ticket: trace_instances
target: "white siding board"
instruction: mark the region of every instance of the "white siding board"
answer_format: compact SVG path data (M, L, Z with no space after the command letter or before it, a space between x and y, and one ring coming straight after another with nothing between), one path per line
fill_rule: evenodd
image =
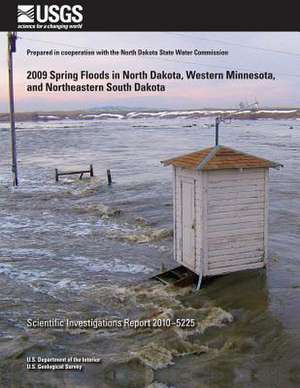
M230 169L216 170L208 171L211 173L208 179L208 183L214 182L218 182L222 181L223 182L231 180L239 180L239 181L243 180L247 181L252 178L262 178L263 180L264 174L264 169L262 168L252 168L250 169L237 169Z
M228 218L232 216L231 214L224 217L225 216L218 218L208 218L208 226L232 225L239 224L244 224L250 222L262 223L264 220L264 215L260 212L255 213L257 214L250 214L245 215L238 213L235 214L237 215L233 218Z
M252 173L254 172L250 170L239 173L232 173L227 171L227 175L226 173L221 173L221 171L212 171L213 175L210 176L208 181L210 186L217 185L228 185L229 181L235 183L240 182L241 184L245 184L248 182L256 183L264 179L263 169L262 169L258 172Z
M256 263L251 263L242 265L238 265L227 267L220 268L211 270L208 271L207 275L210 276L220 275L222 274L240 271L250 269L255 269L264 267L264 262L258 262Z
M233 178L229 178L227 179L223 178L223 180L216 180L209 182L208 181L209 189L210 190L220 189L240 188L245 189L249 187L252 188L259 187L263 187L264 179L263 175L258 177L252 176L254 177L246 177L248 178L243 177L238 179Z
M212 190L208 192L208 198L211 200L215 198L215 199L220 200L218 199L225 200L231 198L237 199L242 198L246 198L255 196L259 196L264 197L264 192L263 188L261 188L250 190L241 190L237 187L238 188L231 188L227 190L222 190L218 191L216 190Z
M208 181L209 190L218 189L224 189L237 188L241 186L242 188L246 188L246 186L248 186L252 187L259 186L257 187L263 186L264 181L264 177L262 176L257 177L253 176L254 177L246 177L248 178L243 177L238 179L232 178L223 178L223 180L217 180L209 182Z
M241 239L243 238L240 236L244 236L254 234L261 234L259 235L263 236L263 227L259 228L258 227L254 227L251 229L238 229L235 231L231 229L219 231L211 232L208 235L208 240L218 238L218 237L223 238L234 236L239 236L240 240Z
M262 242L263 244L263 237L261 233L257 233L251 235L247 234L243 236L238 236L234 235L223 237L218 238L217 240L213 237L208 239L208 249L210 250L214 248L215 247L216 249L220 249L228 247L228 248L232 248L238 245L240 246L242 243L249 242Z
M260 189L264 187L264 178L254 179L256 178L252 179L246 180L239 181L241 180L232 180L216 182L217 183L210 182L209 185L209 193L216 191L218 192L223 190L232 191L238 190L241 189L242 191L246 191L254 189Z
M236 244L227 248L225 245L225 247L220 249L220 247L210 247L209 250L209 258L213 260L215 256L216 257L231 255L235 254L236 253L243 253L251 251L252 252L259 250L263 250L263 240L252 242L251 240L250 243L246 241L242 242L239 242L239 244Z
M219 232L223 232L224 236L228 234L234 234L238 231L248 233L245 231L250 230L256 230L258 234L261 230L262 233L264 229L264 223L261 221L253 221L249 222L243 222L231 224L226 224L210 225L208 229L208 237L212 236Z
M259 203L255 203L245 204L233 204L224 206L224 205L218 207L217 205L214 206L209 208L208 218L209 216L210 218L213 214L228 213L230 214L232 211L241 212L247 210L263 210L265 206L263 202Z
M245 240L237 242L217 244L210 242L208 246L208 254L210 260L216 258L226 256L234 255L235 253L239 254L243 253L252 252L263 251L264 247L262 238L261 240Z
M219 199L221 200L216 199L212 199L212 201L209 197L208 209L223 208L221 207L232 206L237 206L250 204L255 205L256 204L264 205L264 196L253 196L251 197L241 198L237 199L239 200L230 198L226 199Z
M264 199L264 190L254 190L242 191L237 188L235 191L226 192L228 191L212 192L208 193L208 197L210 202L216 200L228 200L228 198L237 200L245 198L260 198Z
M247 252L237 252L233 254L227 255L222 255L214 257L209 256L209 266L214 263L214 265L218 263L223 266L223 263L228 263L228 265L231 265L231 262L237 260L242 260L250 258L257 258L261 261L263 257L263 248L260 249L252 250L251 250Z
M237 189L248 191L248 190L259 189L264 187L264 179L263 177L261 178L255 179L235 180L221 181L217 183L210 182L209 185L208 190L209 192L214 191L233 191Z
M240 265L244 265L256 263L262 263L263 261L261 256L252 257L250 256L246 258L245 258L228 261L213 263L209 263L209 270L216 270L224 268L229 268L234 267Z
M217 201L213 203L209 203L208 206L208 216L209 216L214 213L226 213L226 212L230 213L233 211L238 211L260 209L263 213L264 206L265 208L264 200L261 200L249 199L247 200L240 201L234 200L230 201L229 199L226 203L226 201Z
M239 220L243 218L241 217L264 217L262 210L264 208L262 207L258 208L248 209L239 209L237 210L233 209L232 211L213 213L208 214L208 222L211 223L216 222L216 223L228 220L234 219L238 219Z

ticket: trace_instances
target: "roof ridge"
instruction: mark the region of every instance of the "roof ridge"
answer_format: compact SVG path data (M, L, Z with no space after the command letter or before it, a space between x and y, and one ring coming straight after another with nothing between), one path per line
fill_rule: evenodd
M209 153L200 163L197 167L196 170L199 171L203 170L203 169L207 164L218 152L222 147L221 145L216 145L218 146L213 147L211 151Z

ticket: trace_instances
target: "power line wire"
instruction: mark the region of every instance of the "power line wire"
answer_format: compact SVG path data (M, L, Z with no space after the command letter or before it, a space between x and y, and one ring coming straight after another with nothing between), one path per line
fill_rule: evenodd
M197 62L187 61L181 61L172 59L161 58L157 58L152 56L151 59L152 59L165 62L183 64L188 64L207 67L217 68L229 70L227 69L236 67L231 65L225 66L220 65L206 64ZM27 40L35 42L39 42L43 43L60 45L78 49L90 50L94 51L101 50L98 48L94 48L72 45L68 44L59 42L42 40L29 38L17 37L20 39ZM237 67L236 70L248 72L263 72L260 70L255 70L241 67ZM277 75L300 78L300 75L296 74L282 73L276 72Z
M262 51L280 54L282 54L294 56L299 56L300 58L300 53L296 53L280 50L266 48L248 45L238 43L234 42L231 42L215 39L197 37L180 33L174 33L176 32L168 33L170 32L165 32L165 34L169 34L170 35L183 37L196 40L201 40L224 44L233 45L244 48L248 48L256 50L260 50Z
M91 50L99 50L97 49L91 48L79 46L69 44L58 42L43 40L38 39L26 38L18 36L18 39L26 40L36 42L38 42L50 44L55 44L68 47L80 49Z

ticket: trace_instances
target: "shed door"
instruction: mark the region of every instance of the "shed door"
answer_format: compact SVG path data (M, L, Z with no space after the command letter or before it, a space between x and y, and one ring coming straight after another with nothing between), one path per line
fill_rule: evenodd
M195 210L195 180L191 178L182 178L181 185L181 197L182 215L181 219L182 223L182 262L191 269L195 268L196 257L195 246L196 229Z

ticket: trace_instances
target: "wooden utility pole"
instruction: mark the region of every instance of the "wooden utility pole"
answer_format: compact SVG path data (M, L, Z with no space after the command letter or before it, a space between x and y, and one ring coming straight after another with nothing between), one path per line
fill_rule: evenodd
M10 114L11 136L11 146L12 164L13 186L18 186L18 179L17 162L16 139L15 119L14 104L14 100L13 77L13 58L12 54L16 51L16 41L17 37L15 32L8 32L8 65L9 87L9 96Z

